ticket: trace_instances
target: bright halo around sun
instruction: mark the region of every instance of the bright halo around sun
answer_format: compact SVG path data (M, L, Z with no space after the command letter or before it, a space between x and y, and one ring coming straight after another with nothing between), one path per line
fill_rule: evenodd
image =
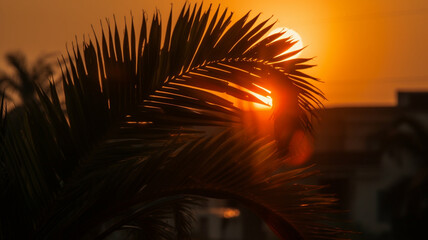
M279 55L281 55L294 51L299 50L303 48L303 42L301 36L295 31L291 29L285 28L287 27L280 27L282 28L278 28L272 31L269 35L272 35L278 33L283 32L284 34L278 38L278 40L287 38L291 38L292 41L296 41L296 42L290 49ZM296 58L300 55L300 51L299 53L291 57L287 59L290 59Z
M240 107L245 110L249 110L250 111L255 110L262 111L271 110L273 105L272 99L270 95L271 91L253 83L253 85L262 89L266 91L266 96L261 95L253 92L250 93L264 103L263 104L252 102L247 102L240 100L235 100L235 103ZM282 39L290 38L291 41L296 42L291 48L280 54L278 56L291 52L302 49L303 47L303 42L301 36L294 30L283 27L276 29L269 33L269 36L278 33L282 32L283 34L275 41ZM285 60L296 58L301 54L299 53L286 59Z

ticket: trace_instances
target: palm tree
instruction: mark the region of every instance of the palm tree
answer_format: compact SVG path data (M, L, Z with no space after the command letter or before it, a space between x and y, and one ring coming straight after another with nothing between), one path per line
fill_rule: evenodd
M52 76L54 72L54 68L52 63L50 60L51 55L43 55L37 58L34 64L30 68L28 65L27 60L25 56L22 52L13 52L6 54L7 63L14 69L14 74L12 75L7 74L6 72L0 71L0 87L4 88L8 88L10 87L13 91L17 92L20 98L21 102L31 101L36 95L36 91L35 89L37 85L41 86L48 82L48 78ZM14 98L9 95L5 96L10 100Z
M48 92L37 89L39 100L30 102L7 117L2 116L1 167L6 174L1 183L1 236L8 239L104 239L112 236L147 239L190 239L191 207L198 202L197 197L211 197L237 200L259 215L281 239L311 239L336 237L341 231L323 224L325 213L334 201L331 197L314 193L321 187L297 184L298 180L313 174L309 169L286 169L288 139L293 130L300 128L311 130L311 120L320 104L319 98L324 96L307 80L315 79L298 70L311 67L305 63L310 59L285 60L299 51L278 56L293 45L290 39L276 40L282 33L264 37L274 24L267 25L268 20L256 24L259 15L249 20L249 13L232 24L232 13L224 10L185 5L173 26L171 12L163 33L159 13L154 13L150 27L147 18L143 17L138 38L133 21L120 35L116 24L111 28L108 21L107 34L103 29L100 38L95 35L94 41L84 42L82 48L77 44L63 59L69 59L68 63L62 63L62 80L65 105L64 110L54 83ZM272 90L276 137L250 135L240 128L243 112L219 93L245 100L263 103L251 93L270 95L264 88ZM206 129L212 125L224 129L206 136Z

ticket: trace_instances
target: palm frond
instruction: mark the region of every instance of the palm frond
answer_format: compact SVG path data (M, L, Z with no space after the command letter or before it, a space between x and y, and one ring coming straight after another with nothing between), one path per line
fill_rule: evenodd
M247 21L249 13L231 25L232 14L228 15L225 9L219 18L219 7L210 19L211 7L202 14L202 5L197 10L195 4L194 11L190 10L190 6L184 6L172 31L170 13L164 42L162 46L160 16L156 13L153 17L151 27L143 17L138 43L133 21L129 32L126 27L122 42L115 23L113 30L108 22L108 34L102 31L101 44L95 35L95 42L83 43L83 58L78 46L73 49L74 57L67 55L71 64L67 67L65 77L66 93L82 96L83 92L90 92L97 97L97 101L89 104L83 100L87 109L108 109L110 117L121 119L125 116L129 117L130 122L138 122L175 123L179 125L221 125L239 122L240 110L234 104L216 93L224 93L236 98L265 104L250 92L266 96L270 94L253 84L272 90L275 116L279 126L283 125L283 119L287 118L298 127L312 131L311 119L316 116L315 111L323 105L318 98L323 98L323 93L307 81L315 79L299 71L310 66L304 64L308 59L299 59L284 61L284 55L278 56L293 44L289 39L277 40L281 33L263 38L264 34L270 30L273 25L265 26L267 20L255 26L258 16ZM282 148L287 148L290 132L277 126L276 130ZM66 90L73 87L78 90ZM286 57L297 53L291 52ZM83 127L82 132L88 132Z
M144 15L138 36L133 20L121 35L115 21L113 27L107 21L107 29L102 28L101 36L80 46L77 42L60 62L65 108L61 104L60 96L53 82L48 93L38 89L39 102L30 102L10 114L13 121L2 138L5 147L1 162L10 176L8 183L11 190L2 194L3 206L22 206L20 216L27 214L25 231L16 231L18 220L10 210L5 214L13 220L0 228L5 237L16 238L34 237L46 239L69 238L105 238L118 231L136 236L142 234L149 236L160 234L163 239L187 238L188 230L187 195L196 195L235 199L244 203L261 216L282 239L294 239L328 237L341 231L324 226L317 219L333 201L332 197L312 194L318 187L292 184L299 179L311 175L303 170L286 171L283 160L292 131L299 128L311 130L311 119L321 104L322 92L309 83L313 78L299 71L311 66L305 64L309 59L284 60L297 52L280 55L293 44L289 39L277 40L281 33L264 37L273 25L266 20L257 24L259 16L249 19L249 13L232 24L232 14L217 8L211 18L212 8L185 5L173 27L171 12L164 37L159 14L155 12L150 25ZM277 143L255 136L251 137L231 131L206 138L199 138L205 129L196 126L240 126L243 111L220 93L242 100L262 103L253 93L267 96L271 94L262 88L270 89L273 100ZM162 213L175 218L174 227L171 231ZM292 126L282 127L288 122ZM10 199L19 199L12 203Z
M325 214L333 211L327 208L336 202L332 196L313 193L321 187L296 184L298 180L315 174L307 169L286 170L278 171L284 164L275 152L275 143L266 139L246 136L238 133L226 132L214 137L197 140L185 145L179 152L163 151L119 162L112 166L104 166L97 164L93 171L86 173L84 178L78 179L73 185L73 189L66 189L70 194L63 202L57 216L52 219L56 228L49 229L60 236L71 236L80 238L93 229L100 229L99 224L105 224L100 219L117 220L110 228L105 228L105 233L110 233L126 222L110 216L120 216L124 211L129 213L125 215L134 220L134 215L129 214L130 206L141 206L130 209L146 220L149 216L144 210L160 199L191 194L208 197L234 199L244 204L262 217L281 239L316 239L335 236L343 232L323 224ZM88 185L97 190L86 189L85 195L81 191ZM112 198L111 192L120 197Z

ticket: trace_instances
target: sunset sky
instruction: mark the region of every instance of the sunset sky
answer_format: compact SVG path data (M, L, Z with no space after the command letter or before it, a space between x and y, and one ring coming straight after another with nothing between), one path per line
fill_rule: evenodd
M395 103L396 90L428 90L428 1L424 0L361 0L357 1L319 0L296 1L280 0L240 0L218 1L203 1L207 7L212 2L216 7L219 3L235 12L235 20L252 9L252 17L261 12L262 19L274 16L272 21L278 20L276 27L285 27L293 29L301 35L306 48L301 56L306 57L315 57L312 62L318 66L308 72L325 82L318 86L324 91L329 101L325 102L326 106L390 105ZM172 1L175 18L185 1L155 0L41 0L36 1L22 0L0 0L0 68L5 69L4 54L13 50L21 50L32 59L39 54L53 52L64 53L66 43L70 44L77 36L79 40L92 35L91 23L99 30L99 21L115 14L121 26L124 16L129 18L131 10L135 20L140 20L144 9L150 16L158 8L165 20L168 15Z

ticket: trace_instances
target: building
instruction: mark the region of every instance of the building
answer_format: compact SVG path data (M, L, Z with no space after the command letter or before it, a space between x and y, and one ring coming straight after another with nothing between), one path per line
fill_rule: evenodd
M316 128L318 132L316 136L314 153L309 163L315 163L322 173L317 179L317 183L329 186L324 191L336 194L339 199L338 208L348 211L345 217L348 221L348 225L352 230L362 232L354 239L410 239L409 234L416 234L418 224L427 223L428 185L428 176L427 172L428 160L427 156L428 142L428 92L398 92L398 106L386 107L351 107L327 109L322 113L320 125Z

